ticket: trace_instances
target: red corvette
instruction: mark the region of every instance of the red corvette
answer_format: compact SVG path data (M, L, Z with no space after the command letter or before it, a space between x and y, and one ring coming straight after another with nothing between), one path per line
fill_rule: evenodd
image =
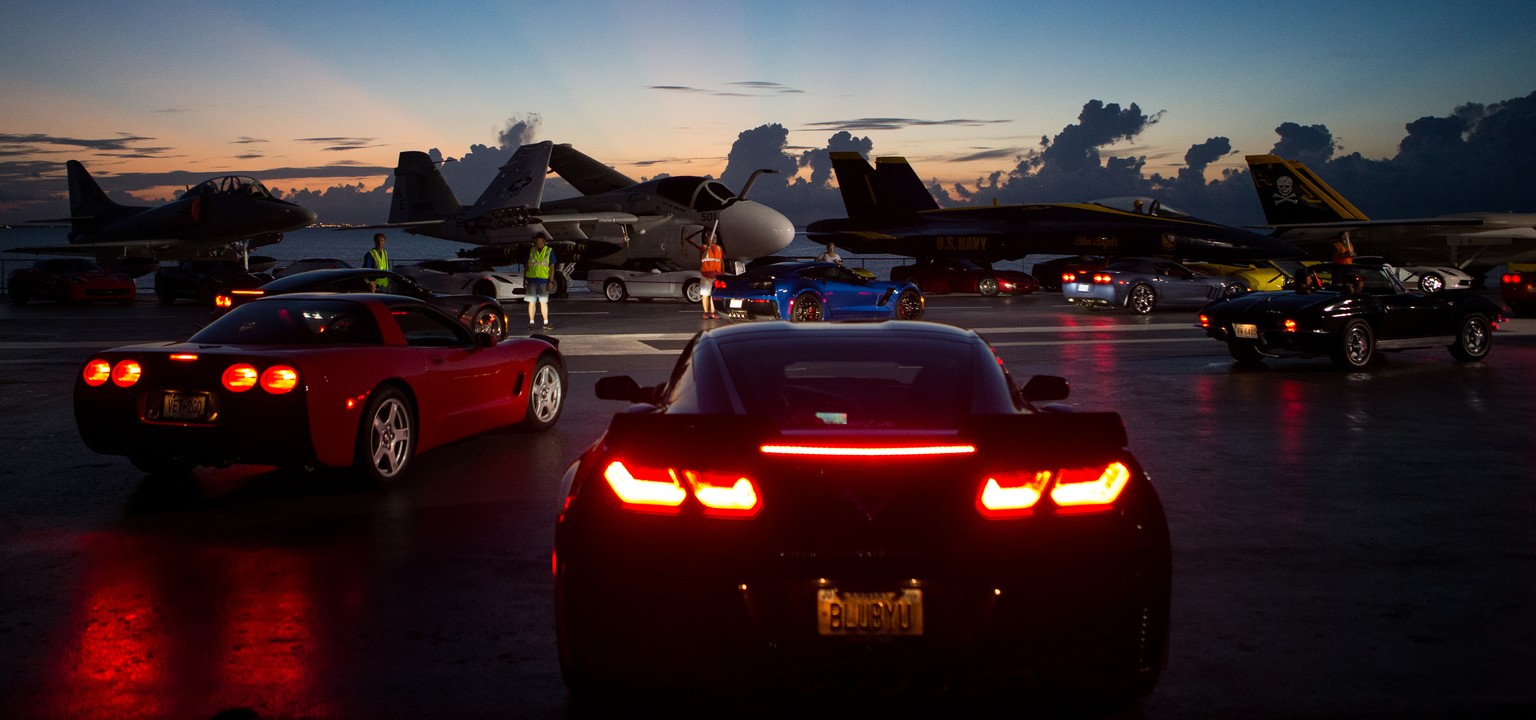
M39 260L30 267L14 271L8 279L7 289L12 302L19 305L36 298L46 298L66 303L79 302L106 302L131 303L136 299L137 289L135 282L127 274L107 272L91 260L79 258Z
M973 293L989 297L1000 295L1026 294L1035 292L1040 286L1035 277L1023 272L1007 270L996 270L963 258L937 258L920 260L911 265L892 267L891 274L892 281L912 281L926 294L963 293Z
M145 472L184 470L194 466L245 463L298 467L354 468L366 480L385 483L401 475L417 453L490 429L515 424L537 431L552 427L563 409L567 371L554 339L538 337L498 341L488 333L472 334L454 318L424 301L388 294L298 294L267 298L240 306L181 343L158 343L121 347L92 355L75 379L74 403L77 426L86 445L98 453L124 456Z

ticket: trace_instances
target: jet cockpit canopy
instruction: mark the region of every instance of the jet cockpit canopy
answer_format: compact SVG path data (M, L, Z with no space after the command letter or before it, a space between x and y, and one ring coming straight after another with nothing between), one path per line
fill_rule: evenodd
M688 206L694 210L706 212L721 210L735 200L736 196L728 187L718 181L696 176L678 176L660 179L656 184L656 193L671 201Z
M1169 206L1149 197L1126 196L1092 200L1092 203L1112 209L1161 217L1188 217L1189 213Z
M267 190L261 182L252 177L232 175L209 179L189 189L186 194L196 196L204 196L216 194L236 194L257 197L271 197L271 193Z

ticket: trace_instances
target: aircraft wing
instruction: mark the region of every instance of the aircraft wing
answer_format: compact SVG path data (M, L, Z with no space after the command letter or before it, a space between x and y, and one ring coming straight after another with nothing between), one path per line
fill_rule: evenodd
M628 187L637 184L634 180L612 168L574 149L568 143L554 146L548 165L562 178L584 195L596 195Z
M1367 230L1375 228L1409 227L1420 228L1427 226L1446 226L1460 228L1483 225L1483 221L1478 218L1437 217L1431 218L1396 219L1386 220L1361 220L1307 223L1270 224L1251 227L1271 228L1277 230L1331 230L1336 232L1347 230Z
M402 229L426 227L440 225L447 223L447 219L434 219L430 220L409 221L366 225L355 225L332 228L333 230L340 231L374 229Z
M93 243L78 243L63 245L21 247L9 249L5 252L32 254L75 255L94 256L104 250L111 250L137 248L164 249L181 243L177 240L167 239L142 239L140 240Z
M499 174L485 189L480 197L469 209L471 213L479 213L498 208L520 207L525 208L537 208L541 203L545 177L550 161L552 142L547 141L521 146L501 168Z

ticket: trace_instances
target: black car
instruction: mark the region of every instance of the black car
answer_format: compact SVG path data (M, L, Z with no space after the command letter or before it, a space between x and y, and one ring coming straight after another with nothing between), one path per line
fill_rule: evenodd
M1256 362L1266 358L1328 356L1340 368L1357 369L1369 365L1381 351L1444 347L1459 361L1479 361L1490 351L1492 334L1503 319L1503 307L1471 289L1427 292L1405 289L1389 264L1323 264L1310 266L1310 275L1316 278L1316 289L1305 286L1305 270L1294 284L1298 289L1275 292L1259 292L1213 302L1200 311L1200 324L1209 336L1226 343L1233 357L1242 362Z
M240 261L224 259L188 259L173 265L163 266L156 271L154 284L157 297L162 304L170 304L179 299L190 299L202 304L213 305L217 295L237 289L255 288L272 279L269 274L250 272Z
M350 293L375 291L374 281L385 278L388 282L385 292L424 300L447 312L473 332L487 332L501 339L507 336L508 325L505 310L494 297L466 294L440 294L427 290L411 279L390 271L371 268L334 268L312 270L285 275L254 288L235 290L216 296L214 315L218 316L244 303L260 297L279 294L325 292Z
M1074 413L1036 403L1065 399L1069 388L1062 378L1035 377L1021 391L986 342L974 332L937 324L889 321L853 324L769 322L712 329L692 338L665 384L648 388L623 375L598 379L598 397L633 402L566 472L555 540L556 625L562 676L577 695L603 697L617 686L700 685L710 689L786 684L815 689L965 687L1017 697L1037 690L1128 701L1152 691L1165 661L1171 576L1168 528L1157 493L1130 450L1117 413Z

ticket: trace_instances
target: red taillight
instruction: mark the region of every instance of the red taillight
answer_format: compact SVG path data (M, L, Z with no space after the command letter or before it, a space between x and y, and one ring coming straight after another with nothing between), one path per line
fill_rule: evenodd
M121 360L113 367L111 378L113 383L119 387L126 388L132 386L139 380L142 374L142 368L139 363L133 360Z
M293 367L282 365L278 365L269 368L261 374L260 381L261 387L270 394L283 394L291 391L298 385L298 373Z
M112 365L107 361L97 359L87 363L82 374L84 382L89 386L94 387L102 386L112 378Z
M762 505L755 483L741 474L666 468L652 468L636 465L632 468L621 461L612 461L604 471L604 478L621 501L634 509L658 512L676 512L691 494L709 515L744 517L756 516Z
M1067 514L1096 512L1110 509L1130 481L1130 469L1119 461L1108 464L1047 470L1029 470L989 476L984 480L976 501L976 507L983 516L996 519L1031 515L1041 499L1048 496L1059 512Z
M1062 469L1050 493L1051 498L1064 512L1088 512L1108 510L1129 482L1130 476L1129 468L1120 462L1113 462L1106 466L1097 466Z
M219 294L214 297L214 306L217 308L227 309L232 307L232 300L229 295Z
M222 383L225 388L233 392L244 392L256 386L260 376L254 367L248 364L235 364L225 370L222 376Z
M199 356L197 354L189 353L176 353L170 355L169 359L173 361L188 362L193 362L197 360Z
M1210 328L1210 320L1208 316L1204 314L1201 314L1198 316L1199 320L1199 324L1201 328Z
M1113 281L1113 277L1106 273L1095 273L1092 277L1093 284L1111 284Z
M1283 323L1284 331L1293 333L1298 331L1298 323L1293 319L1286 319Z
M760 446L760 453L772 455L822 456L851 457L912 457L974 453L976 449L974 445L924 445L902 446L822 446L782 445L768 444Z
M1066 272L1061 275L1061 279L1063 283L1071 283L1076 282L1076 274L1071 272Z
M716 279L713 284L714 289L724 289L726 286L723 280Z

